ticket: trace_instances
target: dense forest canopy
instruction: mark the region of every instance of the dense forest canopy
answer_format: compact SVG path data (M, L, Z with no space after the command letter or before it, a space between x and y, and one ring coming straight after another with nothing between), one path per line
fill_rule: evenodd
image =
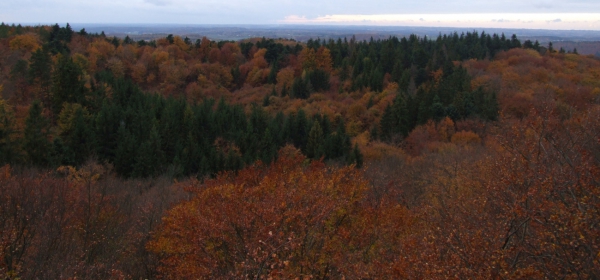
M154 41L140 41L72 30L70 25L37 26L5 25L0 23L0 171L0 276L6 278L270 278L315 277L320 278L600 278L599 258L600 180L600 61L596 58L516 38L482 32L442 34L435 38L410 37L363 41L352 38L301 41L261 38L239 41L192 40L171 35Z

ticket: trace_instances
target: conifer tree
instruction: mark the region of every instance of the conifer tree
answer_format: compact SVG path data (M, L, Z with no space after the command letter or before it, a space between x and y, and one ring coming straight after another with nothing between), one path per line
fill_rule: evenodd
M44 48L40 48L32 53L29 63L30 66L28 71L28 75L29 83L38 87L40 91L40 96L46 103L50 102L50 89L52 82L52 62L50 56Z
M313 124L308 136L308 139L306 149L306 153L307 157L311 158L316 159L320 158L323 154L323 144L324 140L322 128L317 120Z
M15 120L12 111L8 105L0 97L0 165L16 162L18 158L18 150L19 152L18 143L16 137ZM3 88L0 87L0 94Z
M52 105L53 113L57 116L62 109L64 102L85 104L85 98L86 90L82 77L83 73L77 64L67 55L63 55L59 58L53 78L52 89Z
M50 146L49 135L49 124L47 119L42 114L42 104L37 100L32 103L28 115L26 119L25 124L23 144L23 148L26 154L28 163L37 166L47 166L49 162L48 159Z

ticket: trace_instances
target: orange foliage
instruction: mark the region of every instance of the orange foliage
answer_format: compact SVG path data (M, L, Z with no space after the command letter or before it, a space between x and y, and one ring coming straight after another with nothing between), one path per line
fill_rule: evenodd
M268 168L259 165L242 170L237 175L226 173L200 186L200 181L186 184L187 188L194 193L195 197L174 207L164 219L161 228L148 245L148 249L162 256L160 271L163 275L179 279L203 277L216 278L231 277L255 278L260 279L264 277L291 278L295 276L308 277L339 277L352 271L352 264L346 263L354 254L363 255L362 250L352 249L361 243L354 243L356 237L352 233L359 214L358 204L364 197L366 182L353 168L331 169L318 162L303 164L307 160L292 148L283 148L277 161Z
M293 83L294 77L294 71L291 67L287 67L280 70L277 74L277 79L276 77L277 83L277 87L279 91L281 91L285 84L285 86L288 91L291 87Z

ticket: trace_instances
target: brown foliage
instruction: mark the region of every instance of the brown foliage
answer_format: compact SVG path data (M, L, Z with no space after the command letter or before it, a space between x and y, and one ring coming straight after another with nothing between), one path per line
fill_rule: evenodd
M320 162L305 164L306 159L293 149L285 148L280 152L278 161L269 167L259 165L242 170L236 175L232 173L221 174L218 178L204 183L196 182L184 184L196 197L174 207L164 219L160 229L147 247L162 256L160 271L165 277L175 279L205 277L210 278L256 278L331 277L338 278L345 274L352 275L368 274L369 271L354 270L361 266L354 257L363 256L364 245L354 230L364 226L364 221L359 220L360 214L359 202L363 199L366 188L366 181L352 168L335 169L326 167ZM367 251L366 256L372 255Z
M0 169L0 277L8 279L40 279L81 278L94 279L152 278L155 272L155 260L149 256L144 246L149 235L160 218L164 209L180 193L175 189L168 190L164 186L169 182L153 181L123 182L111 175L106 168L95 164L89 164L78 170L71 167L63 167L58 170L64 177L54 172L12 171L8 165Z

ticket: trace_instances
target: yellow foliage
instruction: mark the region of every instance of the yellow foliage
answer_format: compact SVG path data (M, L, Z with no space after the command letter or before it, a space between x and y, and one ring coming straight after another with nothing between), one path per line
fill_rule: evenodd
M471 131L462 131L455 133L451 138L451 142L455 144L460 146L464 146L481 143L481 140L479 136L475 133Z
M437 128L437 132L440 138L440 140L445 141L450 141L451 137L454 135L455 131L454 123L450 118L446 117L439 123Z
M381 159L385 157L401 157L401 158L405 157L404 151L399 147L382 142L377 141L375 142L370 142L369 145L363 146L359 146L365 160L366 161L376 160Z
M253 58L264 58L265 53L266 55L267 49L262 48L260 49L254 54Z
M315 51L311 48L304 48L299 55L299 60L304 70L310 70L314 69L317 65L316 56Z
M361 121L357 120L355 120L347 122L346 126L347 134L352 137L353 137L359 134L362 130L363 124Z
M326 70L324 71L331 72L333 69L333 64L331 56L331 54L328 48L322 47L317 51L316 56L316 66L321 69Z
M370 141L370 134L368 131L364 131L356 136L354 139L354 144L358 144L361 147L363 147L367 145Z
M74 55L73 55L72 59L80 68L80 69L84 70L84 71L88 69L89 65L89 62L87 58L83 55L79 53L78 53Z
M347 118L352 120L356 120L361 118L360 117L366 112L366 109L364 105L359 103L355 103L351 105L350 105L347 112Z
M104 59L108 59L110 57L114 56L115 50L116 49L114 45L101 38L97 38L93 43L92 42L88 48L88 53L93 48L96 50L100 58Z
M10 49L13 50L27 50L25 51L33 52L37 50L40 46L38 43L37 37L33 35L29 34L24 34L22 35L18 35L13 38L9 43Z
M200 73L197 79L198 83L199 86L204 87L208 86L210 83L210 82L205 75L201 74Z
M89 115L86 109L82 107L80 103L65 103L58 117L58 126L60 129L61 133L64 132L70 131L73 129L72 124L73 126L75 116L77 111L82 110L84 117L86 117Z
M600 88L596 87L597 88L594 88L592 92L592 96L597 99L599 96L600 98ZM1 85L0 87L0 94L1 92Z
M114 58L110 58L107 63L107 66L112 72L115 77L122 77L124 76L125 68L123 64L119 58L113 57Z
M173 44L179 47L181 50L186 51L189 49L189 45L186 44L183 39L179 36L176 36L175 35Z
M101 179L108 171L106 168L101 165L95 163L91 163L81 167L79 170L72 166L60 166L57 171L66 175L69 181L74 183L79 184L83 183L90 184L94 183Z
M155 63L159 65L165 62L169 59L169 53L165 51L156 50L152 55Z
M308 100L310 101L308 102L316 102L326 100L326 98L323 94L319 93L315 93L310 96Z

